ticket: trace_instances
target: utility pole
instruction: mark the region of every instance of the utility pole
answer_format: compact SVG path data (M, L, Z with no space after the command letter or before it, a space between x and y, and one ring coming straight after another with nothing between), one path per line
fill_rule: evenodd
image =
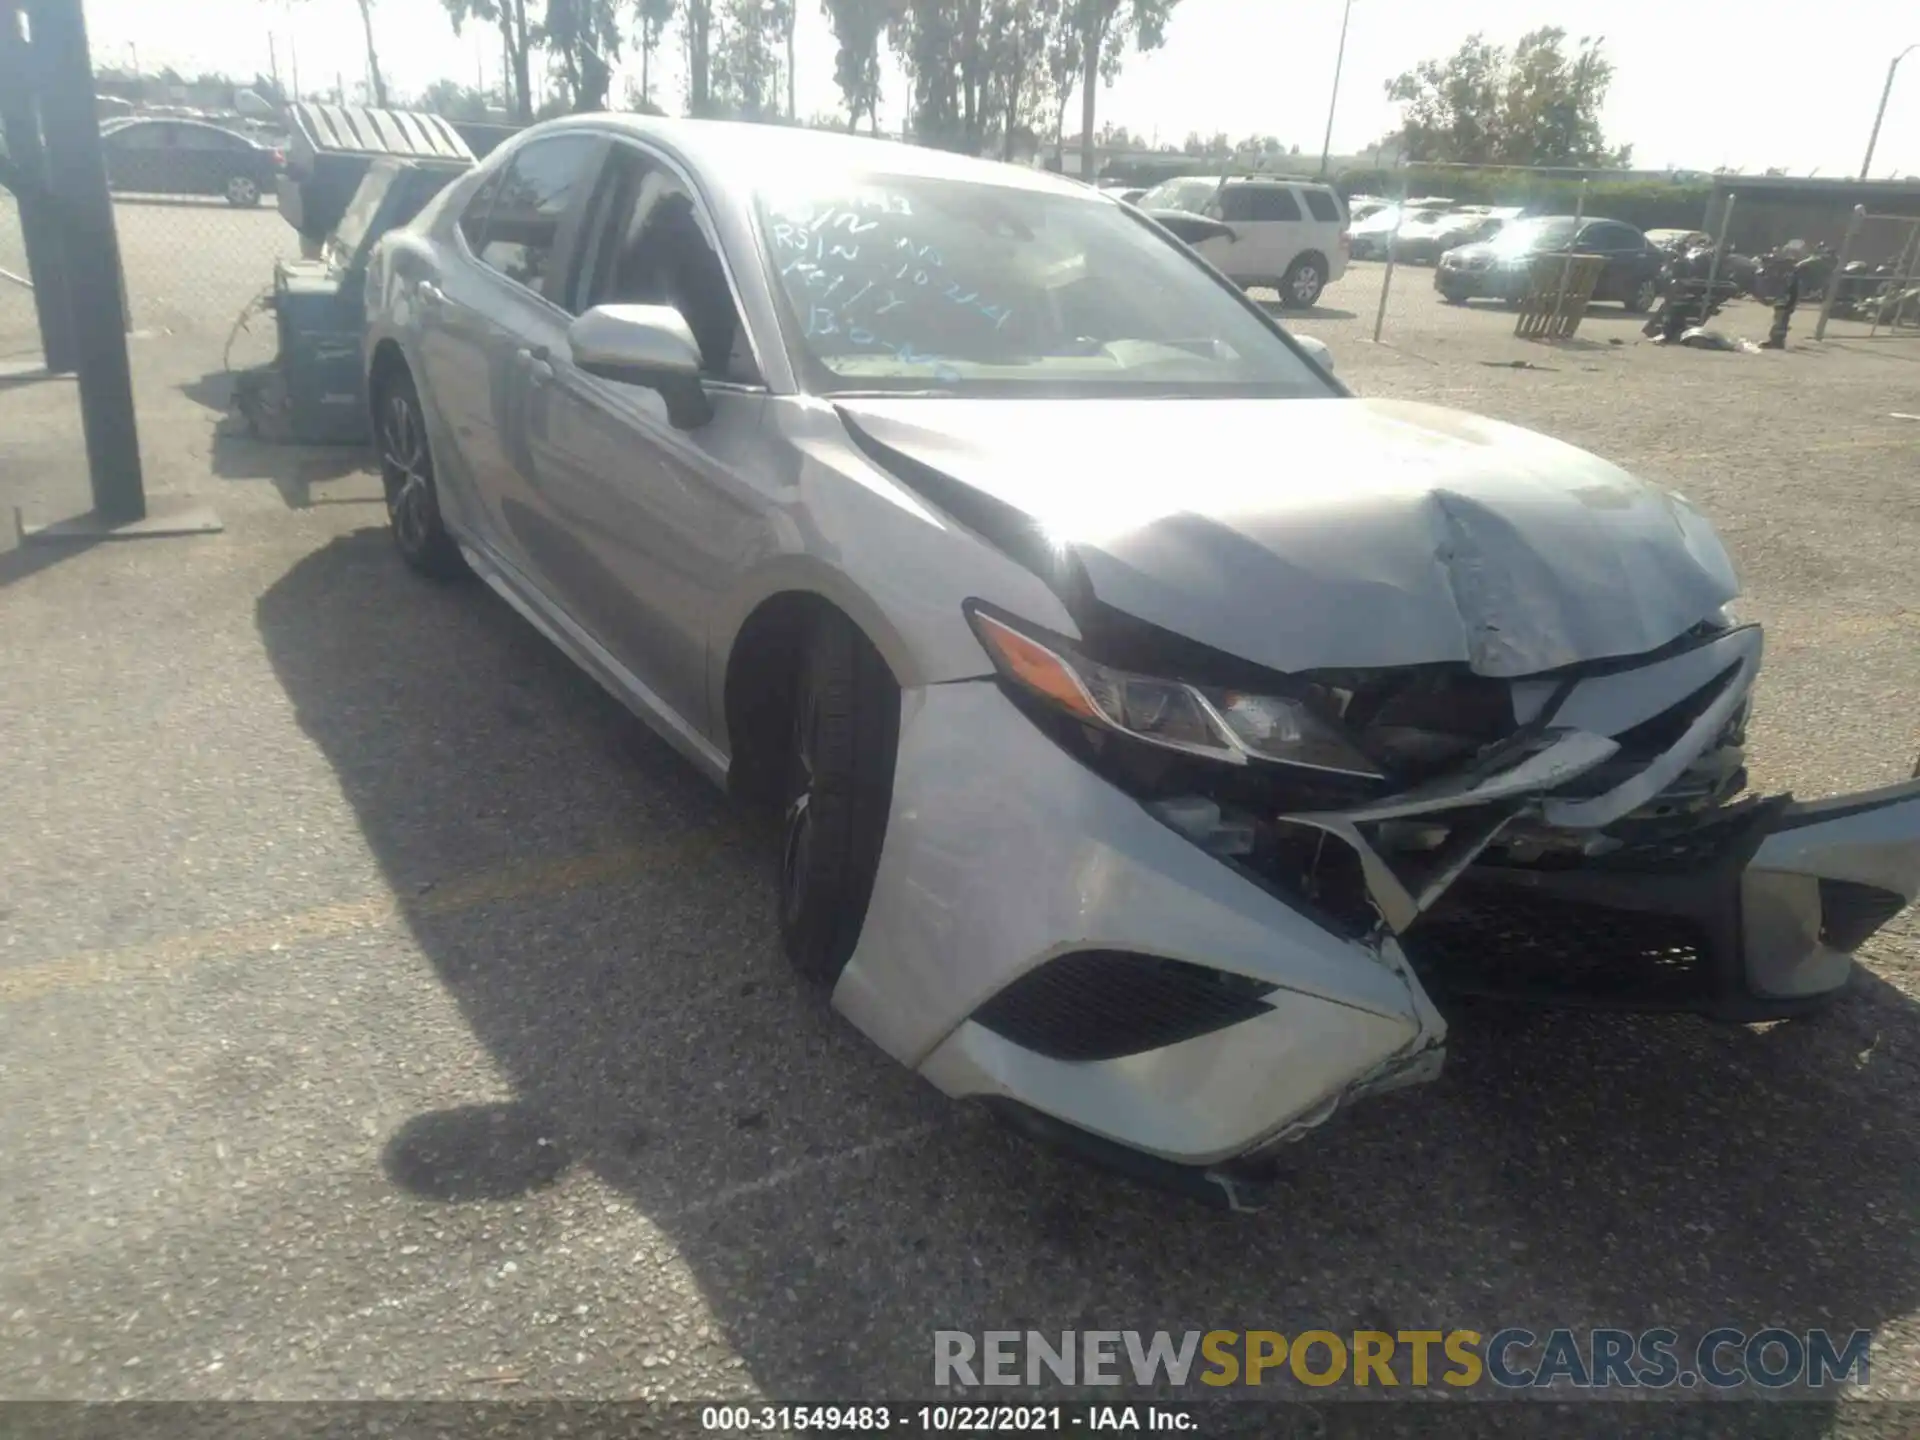
M1872 128L1860 177L1862 181L1871 180L1871 163L1897 70L1901 60L1915 49L1920 47L1920 42L1915 42L1894 56L1889 64L1886 79Z
M1319 178L1325 180L1330 156L1330 143L1344 58L1344 46L1348 31L1352 0L1345 0L1327 121L1319 170Z

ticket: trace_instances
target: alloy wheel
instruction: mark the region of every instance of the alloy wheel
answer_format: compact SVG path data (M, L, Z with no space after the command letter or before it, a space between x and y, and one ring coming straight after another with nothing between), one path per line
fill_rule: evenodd
M407 554L419 554L427 544L432 520L429 464L423 429L417 412L407 395L397 394L389 398L382 427L381 456L387 507L398 540Z
M810 805L814 780L812 761L814 712L810 699L803 699L796 712L792 741L793 785L794 793L786 809L780 883L780 905L783 922L789 925L797 923L804 898L805 877L812 862L813 818Z
M226 188L226 197L230 203L239 206L251 206L259 202L260 192L257 183L249 177L235 176L230 179Z

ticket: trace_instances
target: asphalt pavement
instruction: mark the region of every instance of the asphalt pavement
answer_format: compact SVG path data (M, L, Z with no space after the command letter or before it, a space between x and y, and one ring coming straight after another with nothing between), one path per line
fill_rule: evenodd
M907 1397L929 1394L934 1329L1496 1329L1504 1325L1875 1329L1874 1393L1920 1401L1920 929L1910 911L1869 948L1856 990L1819 1019L1751 1029L1676 1019L1480 1011L1458 1016L1442 1080L1347 1112L1294 1148L1269 1211L1226 1216L1116 1180L1009 1135L891 1064L786 970L773 928L772 841L478 586L434 587L403 571L382 530L376 485L350 455L260 447L224 425L219 303L243 304L287 231L268 215L130 216L122 245L196 266L194 286L136 296L135 363L150 487L214 504L227 528L215 537L0 555L0 1395L12 1398ZM1456 403L1549 430L1689 493L1722 526L1771 638L1753 749L1756 783L1812 795L1906 776L1920 747L1920 508L1912 398L1920 341L1719 355L1641 345L1636 324L1596 312L1573 347L1523 347L1497 312L1443 310L1409 285L1394 298L1392 347L1367 344L1379 271L1362 267L1302 320L1360 390ZM0 484L37 519L84 506L70 388L0 389ZM1911 1433L1912 1410L1803 1402L1768 1417L1770 1434ZM216 268L167 237L213 218L229 238Z

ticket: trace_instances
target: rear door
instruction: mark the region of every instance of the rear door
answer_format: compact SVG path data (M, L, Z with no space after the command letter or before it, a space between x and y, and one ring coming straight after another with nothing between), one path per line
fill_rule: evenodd
M213 125L188 124L180 126L177 155L181 187L186 194L215 195L225 194L230 181L236 178L252 180L257 187L258 181L250 143L237 135Z
M116 190L153 193L185 193L180 172L179 131L184 128L172 122L141 120L117 128L102 142L110 185Z
M1575 248L1578 253L1601 255L1606 259L1606 267L1594 293L1595 300L1617 300L1626 298L1639 280L1646 243L1640 231L1621 223L1602 220L1587 223L1581 231Z
M1277 284L1301 249L1304 214L1290 187L1270 182L1237 182L1228 184L1222 198L1223 219L1233 227L1238 239L1230 248L1234 278L1252 277Z
M447 246L439 275L419 290L423 392L437 440L459 471L451 486L455 524L482 539L499 559L528 577L532 574L520 458L512 450L524 444L525 377L536 355L563 345L567 315L548 295L558 284L556 270L593 182L606 142L599 135L583 132L547 136L519 146L468 200Z

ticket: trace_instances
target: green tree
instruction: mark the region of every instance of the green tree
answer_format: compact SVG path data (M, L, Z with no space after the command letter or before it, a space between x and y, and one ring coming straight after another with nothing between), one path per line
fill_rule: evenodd
M547 0L546 17L540 28L540 38L552 54L566 90L568 106L575 114L606 109L612 62L618 58L622 39L616 0Z
M775 93L778 68L776 49L783 21L777 6L767 0L722 0L718 40L713 49L711 102L718 112L749 119L768 119L782 112Z
M688 89L688 109L690 116L701 117L709 115L713 109L712 83L714 0L685 0L683 34L687 57Z
M1626 163L1631 150L1607 148L1599 117L1614 72L1598 38L1582 38L1572 56L1565 49L1566 31L1546 26L1523 35L1511 52L1487 42L1482 34L1473 34L1447 59L1427 61L1387 83L1387 95L1402 106L1404 152L1408 160L1476 164L1591 166Z
M1069 21L1080 42L1082 70L1082 178L1091 180L1094 172L1096 101L1100 80L1112 80L1118 73L1130 40L1139 52L1151 51L1164 43L1166 24L1179 0L1069 0Z
M367 56L368 74L375 104L384 110L388 105L388 96L379 61L374 35L372 15L373 0L357 0L362 22Z
M651 86L651 70L652 62L666 28L673 18L677 0L636 0L642 68L638 97L640 104L631 108L653 105Z
M367 61L367 78L374 103L382 109L388 106L388 94L379 61L375 39L372 14L374 0L355 0L362 24ZM182 83L179 77L169 69L162 72L162 78L174 83ZM343 95L340 103L346 103Z
M453 120L485 122L489 118L490 110L487 96L480 90L443 78L432 83L421 96L418 105L421 110Z
M881 89L879 58L881 37L900 17L902 0L823 0L822 7L830 22L837 45L834 77L847 106L847 129L855 129L863 113L869 119L871 133L878 134L877 108Z
M468 19L497 26L500 32L508 79L503 85L506 108L522 124L534 118L531 99L531 56L539 41L538 28L529 22L526 0L442 0L457 34Z

